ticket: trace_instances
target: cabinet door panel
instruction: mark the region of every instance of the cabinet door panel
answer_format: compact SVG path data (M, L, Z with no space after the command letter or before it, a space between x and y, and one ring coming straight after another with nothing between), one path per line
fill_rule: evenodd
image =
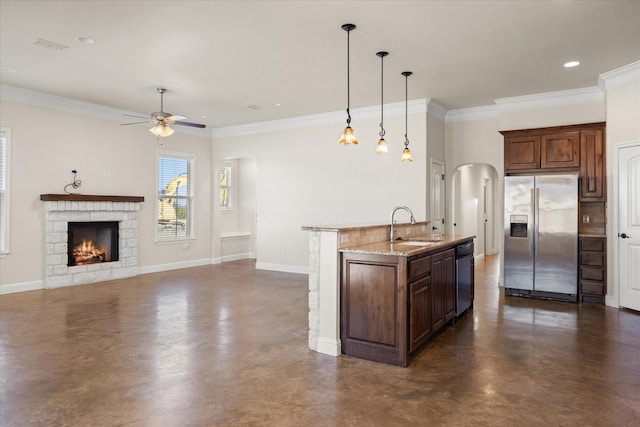
M455 290L456 282L455 249L451 249L444 252L444 297L445 323L455 317L456 309L456 288Z
M578 168L580 165L580 133L579 131L550 135L543 135L541 138L541 168Z
M445 271L444 264L444 251L431 256L432 260L431 276L432 278L432 290L431 294L432 308L432 332L434 333L444 326L445 321L444 296Z
M519 170L536 169L540 168L540 136L522 136L520 137L511 137L505 138L504 146L505 170Z
M347 278L345 300L347 312L347 338L389 345L396 345L396 315L397 271L394 265L373 265L354 261L348 263L348 274Z
M580 137L581 162L580 173L580 195L581 201L606 201L605 176L604 170L605 160L605 155L603 135L603 130L591 130L587 131L582 131Z
M409 351L412 353L428 340L432 333L431 308L431 275L410 284L409 288L410 296L410 316L409 323L410 346Z

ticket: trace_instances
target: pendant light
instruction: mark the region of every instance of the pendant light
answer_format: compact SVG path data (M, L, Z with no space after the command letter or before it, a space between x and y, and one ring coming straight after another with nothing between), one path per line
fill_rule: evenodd
M401 73L405 78L405 140L404 145L405 147L402 153L401 157L401 161L412 161L412 156L410 151L408 147L409 141L407 136L408 110L408 77L412 75L412 72L408 71L405 71Z
M349 66L350 54L349 46L350 48L349 38L350 32L356 28L356 25L352 24L344 24L341 28L347 32L347 111L347 122L346 120L347 125L343 132L341 137L338 142L345 145L352 144L358 144L358 141L355 137L354 132L350 125L351 120L350 111L350 70Z
M383 109L384 103L383 90L384 86L383 81L383 58L390 53L383 51L381 51L376 53L377 56L381 58L381 118L380 127L381 129L379 134L380 138L376 147L375 151L377 154L384 153L388 153L388 148L386 142L384 138L385 132L383 125Z

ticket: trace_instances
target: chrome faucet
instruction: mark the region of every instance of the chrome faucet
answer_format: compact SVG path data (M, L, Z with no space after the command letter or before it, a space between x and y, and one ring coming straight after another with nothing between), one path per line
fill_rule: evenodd
M394 217L396 212L399 210L404 210L408 212L410 216L410 222L411 224L415 224L415 220L412 212L408 207L404 206L400 206L394 208L390 216L390 241L394 242L395 234L395 226L396 222Z

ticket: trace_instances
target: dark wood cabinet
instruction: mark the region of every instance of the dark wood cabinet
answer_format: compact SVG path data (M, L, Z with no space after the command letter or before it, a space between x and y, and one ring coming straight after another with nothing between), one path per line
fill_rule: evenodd
M436 334L455 318L456 308L456 290L455 249L449 246L439 250L409 257L355 252L342 252L340 328L343 353L372 360L403 366L407 366L409 356L419 350Z
M504 166L506 175L529 173L572 171L580 172L580 187L579 194L581 202L606 202L605 139L605 123L591 123L587 124L531 129L504 131L500 132L504 135Z
M432 336L431 296L431 287L432 279L430 273L424 277L409 284L409 353L413 353L423 345Z
M443 327L449 321L455 317L456 303L455 298L456 286L455 267L455 249L450 249L431 256L431 266L432 284L432 329L436 331Z
M602 202L606 201L605 162L605 148L604 133L603 129L595 129L581 132L580 139L580 154L581 158L580 171L580 195L581 201L590 202Z
M578 168L580 164L579 150L580 146L580 132L574 131L555 134L542 135L540 138L541 169L557 168Z
M606 293L606 238L594 237L579 237L579 299L583 302L590 302L604 304L604 300Z
M406 287L406 258L388 255L376 255L356 253L343 253L341 285L341 330L342 352L364 358L402 366L407 366Z
M456 278L455 249L451 249L444 252L444 303L445 323L448 322L454 318L456 313Z
M505 136L504 147L505 171L519 171L534 170L540 168L540 136L528 135L526 136Z

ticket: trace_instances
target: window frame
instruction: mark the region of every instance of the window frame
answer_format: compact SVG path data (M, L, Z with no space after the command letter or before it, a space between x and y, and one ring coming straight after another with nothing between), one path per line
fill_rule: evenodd
M233 197L233 170L234 172L233 164L229 162L224 162L218 169L218 189L219 193L218 202L218 206L221 212L226 213L233 212L234 208ZM226 168L228 170L227 175L227 184L223 186L220 182L220 176L222 168ZM221 203L222 192L222 188L226 188L227 200L227 205L224 207Z
M0 162L4 160L4 165L0 165L0 173L4 172L4 176L0 176L0 256L7 256L10 252L10 204L11 184L10 180L11 160L11 128L0 127L0 132L4 137L0 136L1 141L4 140L4 144L0 141L0 150L2 150L1 145L4 145L4 156L0 156ZM4 186L1 185L4 181Z
M156 172L155 176L156 194L155 201L156 205L155 212L155 220L154 224L155 230L155 242L159 244L169 244L195 240L196 231L194 217L196 197L193 183L196 171L196 155L189 153L161 150L157 150L156 155ZM161 188L160 182L161 178L160 162L161 158L165 158L183 160L187 162L187 181L188 193L184 196L174 195L176 199L186 199L189 207L186 222L186 235L171 237L159 233L160 213L159 205L162 197L164 188Z

